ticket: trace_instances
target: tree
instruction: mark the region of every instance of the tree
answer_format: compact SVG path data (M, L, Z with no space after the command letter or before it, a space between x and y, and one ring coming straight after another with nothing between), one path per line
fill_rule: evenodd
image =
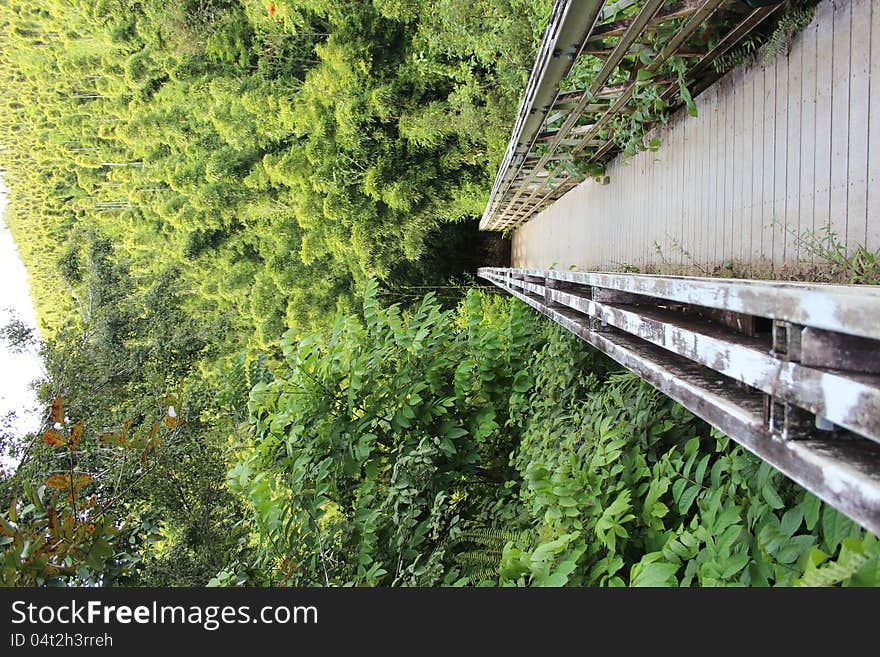
M4 516L5 581L18 585L56 582L143 585L202 585L240 550L235 498L217 485L226 469L224 444L231 419L217 405L213 386L200 371L200 363L211 358L214 345L209 338L223 333L223 326L190 316L185 310L184 291L178 270L166 270L145 293L138 290L125 263L119 260L107 238L87 233L67 275L81 305L81 315L73 317L41 350L47 374L39 393L49 412L40 433L19 440L20 462L13 475L3 479L1 507L9 510Z

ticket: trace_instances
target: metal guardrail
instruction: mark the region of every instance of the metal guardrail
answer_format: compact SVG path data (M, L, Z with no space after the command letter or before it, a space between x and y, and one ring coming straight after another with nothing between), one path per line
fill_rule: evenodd
M867 529L880 534L880 287L832 285L767 281L520 269L482 268L478 274L548 316L635 373Z
M559 82L569 73L593 27L605 0L557 0L554 4L529 80L520 105L512 136L502 161L491 193L486 212L507 196L516 176L521 169L549 112L557 102ZM480 229L493 229L487 222L485 213Z
M627 112L640 83L640 71L657 77L662 99L676 108L679 82L659 75L672 56L686 62L684 80L692 93L702 89L719 77L711 63L732 49L776 10L778 5L752 9L737 0L556 0L520 107L513 131L480 223L481 230L505 230L520 225L585 179L584 169L606 162L618 151L610 125L614 116ZM602 64L585 89L561 91L559 87L580 57L593 57ZM674 29L674 34L657 50L651 39L661 29Z

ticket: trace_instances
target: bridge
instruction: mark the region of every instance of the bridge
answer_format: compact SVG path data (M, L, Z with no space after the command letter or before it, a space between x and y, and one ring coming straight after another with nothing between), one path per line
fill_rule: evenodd
M812 284L811 273L826 258L872 257L880 248L880 11L868 0L824 0L809 23L773 59L761 48L753 62L735 65L760 33L766 38L780 3L769 1L557 0L480 227L512 233L512 268L482 268L478 274L581 337L875 534L880 531L880 286ZM723 270L746 278L711 277Z

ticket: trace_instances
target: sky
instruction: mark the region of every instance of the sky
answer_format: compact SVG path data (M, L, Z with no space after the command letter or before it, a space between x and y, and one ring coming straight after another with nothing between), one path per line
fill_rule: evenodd
M42 376L41 362L34 353L13 353L9 351L5 342L0 339L0 420L10 411L16 411L17 417L13 426L17 435L39 430L40 421L35 394L29 384ZM36 329L36 320L28 291L26 272L5 221L6 189L0 176L0 326L7 324L11 318L17 317L28 325Z

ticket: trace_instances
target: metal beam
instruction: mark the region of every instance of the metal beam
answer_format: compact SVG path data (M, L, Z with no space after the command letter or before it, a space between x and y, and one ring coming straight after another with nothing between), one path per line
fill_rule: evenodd
M839 285L765 280L711 278L617 273L521 269L485 268L481 272L542 277L570 283L604 288L693 305L786 321L807 326L880 340L880 286Z
M602 67L593 79L588 90L568 116L562 126L547 147L548 151L538 162L507 204L507 209L502 212L509 211L516 203L526 186L534 179L536 174L547 162L551 153L557 148L562 140L570 131L580 117L583 110L595 93L602 89L612 74L623 59L636 39L663 5L666 0L646 0L645 4L634 18ZM533 198L536 192L531 192L529 199Z
M695 94L718 77L711 67L711 62L731 49L777 9L779 5L755 9L739 19L743 11L727 0L682 0L671 5L660 0L647 0L630 16L615 23L606 22L619 10L631 8L635 3L628 0L616 2L565 2L557 0L522 102L517 120L480 223L481 230L505 230L523 223L578 184L582 179L567 170L556 171L553 176L545 175L545 168L553 159L581 157L588 163L605 162L617 149L613 139L596 139L612 117L625 111L636 87L634 80L607 84L624 59L642 48L641 39L656 24L683 17L683 23L647 68L654 73L672 56L693 55L694 47L689 42L703 27L716 30L717 44L710 48L703 43L698 50L700 59L684 74L691 92ZM553 59L553 53L579 56L590 51L590 39L595 43L610 41L603 49L601 69L590 82L589 88L574 92L560 92L559 83L570 70L574 61L560 62ZM563 112L566 118L558 130L541 130L551 112ZM664 82L662 98L672 100L678 88L677 81ZM540 135L541 155L530 155ZM737 23L729 30L723 27L733 16ZM596 101L601 98L610 100L610 105L604 108ZM556 47L558 43L571 43L567 50ZM563 35L575 35L567 40Z
M495 207L497 200L505 195L518 172L559 92L559 83L570 71L591 31L605 0L556 0L527 87L520 105L510 142L501 164L487 204L486 213Z
M775 282L518 269L482 268L479 275L512 294L590 343L872 532L880 532L880 374L865 372L859 353L872 360L880 345L880 326L871 326L880 306L880 288ZM833 369L826 364L843 353ZM762 331L754 331L755 323L762 323Z
M544 295L546 300L566 306L693 361L781 400L791 403L880 443L880 386L877 381L862 382L859 377L779 359L770 354L769 334L765 340L738 335L724 328L703 322L676 318L674 312L641 307L630 309L593 301L580 294L550 289ZM534 294L544 294L545 287L523 282L518 287ZM880 345L873 340L875 350Z
M677 49L711 17L725 0L705 0L699 8L690 10L690 17L678 32L646 68L653 73L657 71L675 54ZM604 113L600 115L577 145L572 149L571 154L575 155L591 144L593 140L610 120L616 114L631 100L636 89L636 83L633 81L623 90ZM550 190L535 204L540 208L563 186L570 188L581 182L568 178L554 190ZM600 144L596 152L589 160L596 161L600 154L605 155L615 146L612 138L607 144ZM668 82L664 95L671 96L671 92L677 89L677 81ZM530 192L529 200L532 200L541 187ZM758 10L766 15L775 10ZM717 51L715 47L704 59ZM698 66L703 62L701 58ZM735 30L739 30L739 24Z

